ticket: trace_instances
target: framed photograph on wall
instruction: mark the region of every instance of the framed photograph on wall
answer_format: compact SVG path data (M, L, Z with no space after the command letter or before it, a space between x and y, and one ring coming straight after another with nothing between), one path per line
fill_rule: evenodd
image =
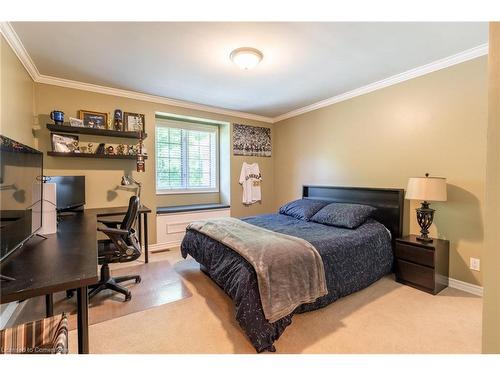
M87 127L102 129L106 129L108 121L108 114L99 112L83 110L79 110L79 117L83 122L84 126Z
M237 124L233 124L233 155L252 156L271 157L272 150L271 135L271 129L264 127L258 127L247 125Z
M144 114L125 112L123 113L124 129L126 131L133 131L137 132L140 131L145 132L145 116Z

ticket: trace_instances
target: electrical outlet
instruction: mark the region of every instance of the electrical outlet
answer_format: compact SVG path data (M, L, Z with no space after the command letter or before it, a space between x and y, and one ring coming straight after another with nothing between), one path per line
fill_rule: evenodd
M470 269L477 271L480 271L480 259L471 257L470 260Z

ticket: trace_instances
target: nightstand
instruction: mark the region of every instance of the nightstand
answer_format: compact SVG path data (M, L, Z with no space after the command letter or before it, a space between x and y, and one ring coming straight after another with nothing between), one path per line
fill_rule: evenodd
M449 240L433 239L433 242L422 242L417 240L415 235L410 235L399 238L395 240L395 267L396 281L419 289L435 295L448 286L449 264Z

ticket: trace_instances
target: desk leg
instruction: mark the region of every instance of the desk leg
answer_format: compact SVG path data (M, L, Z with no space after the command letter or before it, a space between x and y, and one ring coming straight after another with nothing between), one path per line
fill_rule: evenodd
M77 289L77 317L78 339L78 354L88 354L89 352L88 315L88 290L87 286L85 286Z
M143 247L142 236L142 216L140 213L138 216L138 224L137 226L139 239L139 243L141 247L141 252Z
M148 215L146 212L144 215L144 238L145 244L144 242L145 256L145 263L148 263L148 220Z
M53 294L48 294L45 296L46 312L46 317L48 318L53 316L54 315L53 310Z

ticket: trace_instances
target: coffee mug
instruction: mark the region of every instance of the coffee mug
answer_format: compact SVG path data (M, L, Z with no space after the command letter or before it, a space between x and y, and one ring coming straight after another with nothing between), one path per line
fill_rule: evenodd
M56 110L55 110L50 113L50 117L55 123L56 124L62 125L64 121L64 112Z

